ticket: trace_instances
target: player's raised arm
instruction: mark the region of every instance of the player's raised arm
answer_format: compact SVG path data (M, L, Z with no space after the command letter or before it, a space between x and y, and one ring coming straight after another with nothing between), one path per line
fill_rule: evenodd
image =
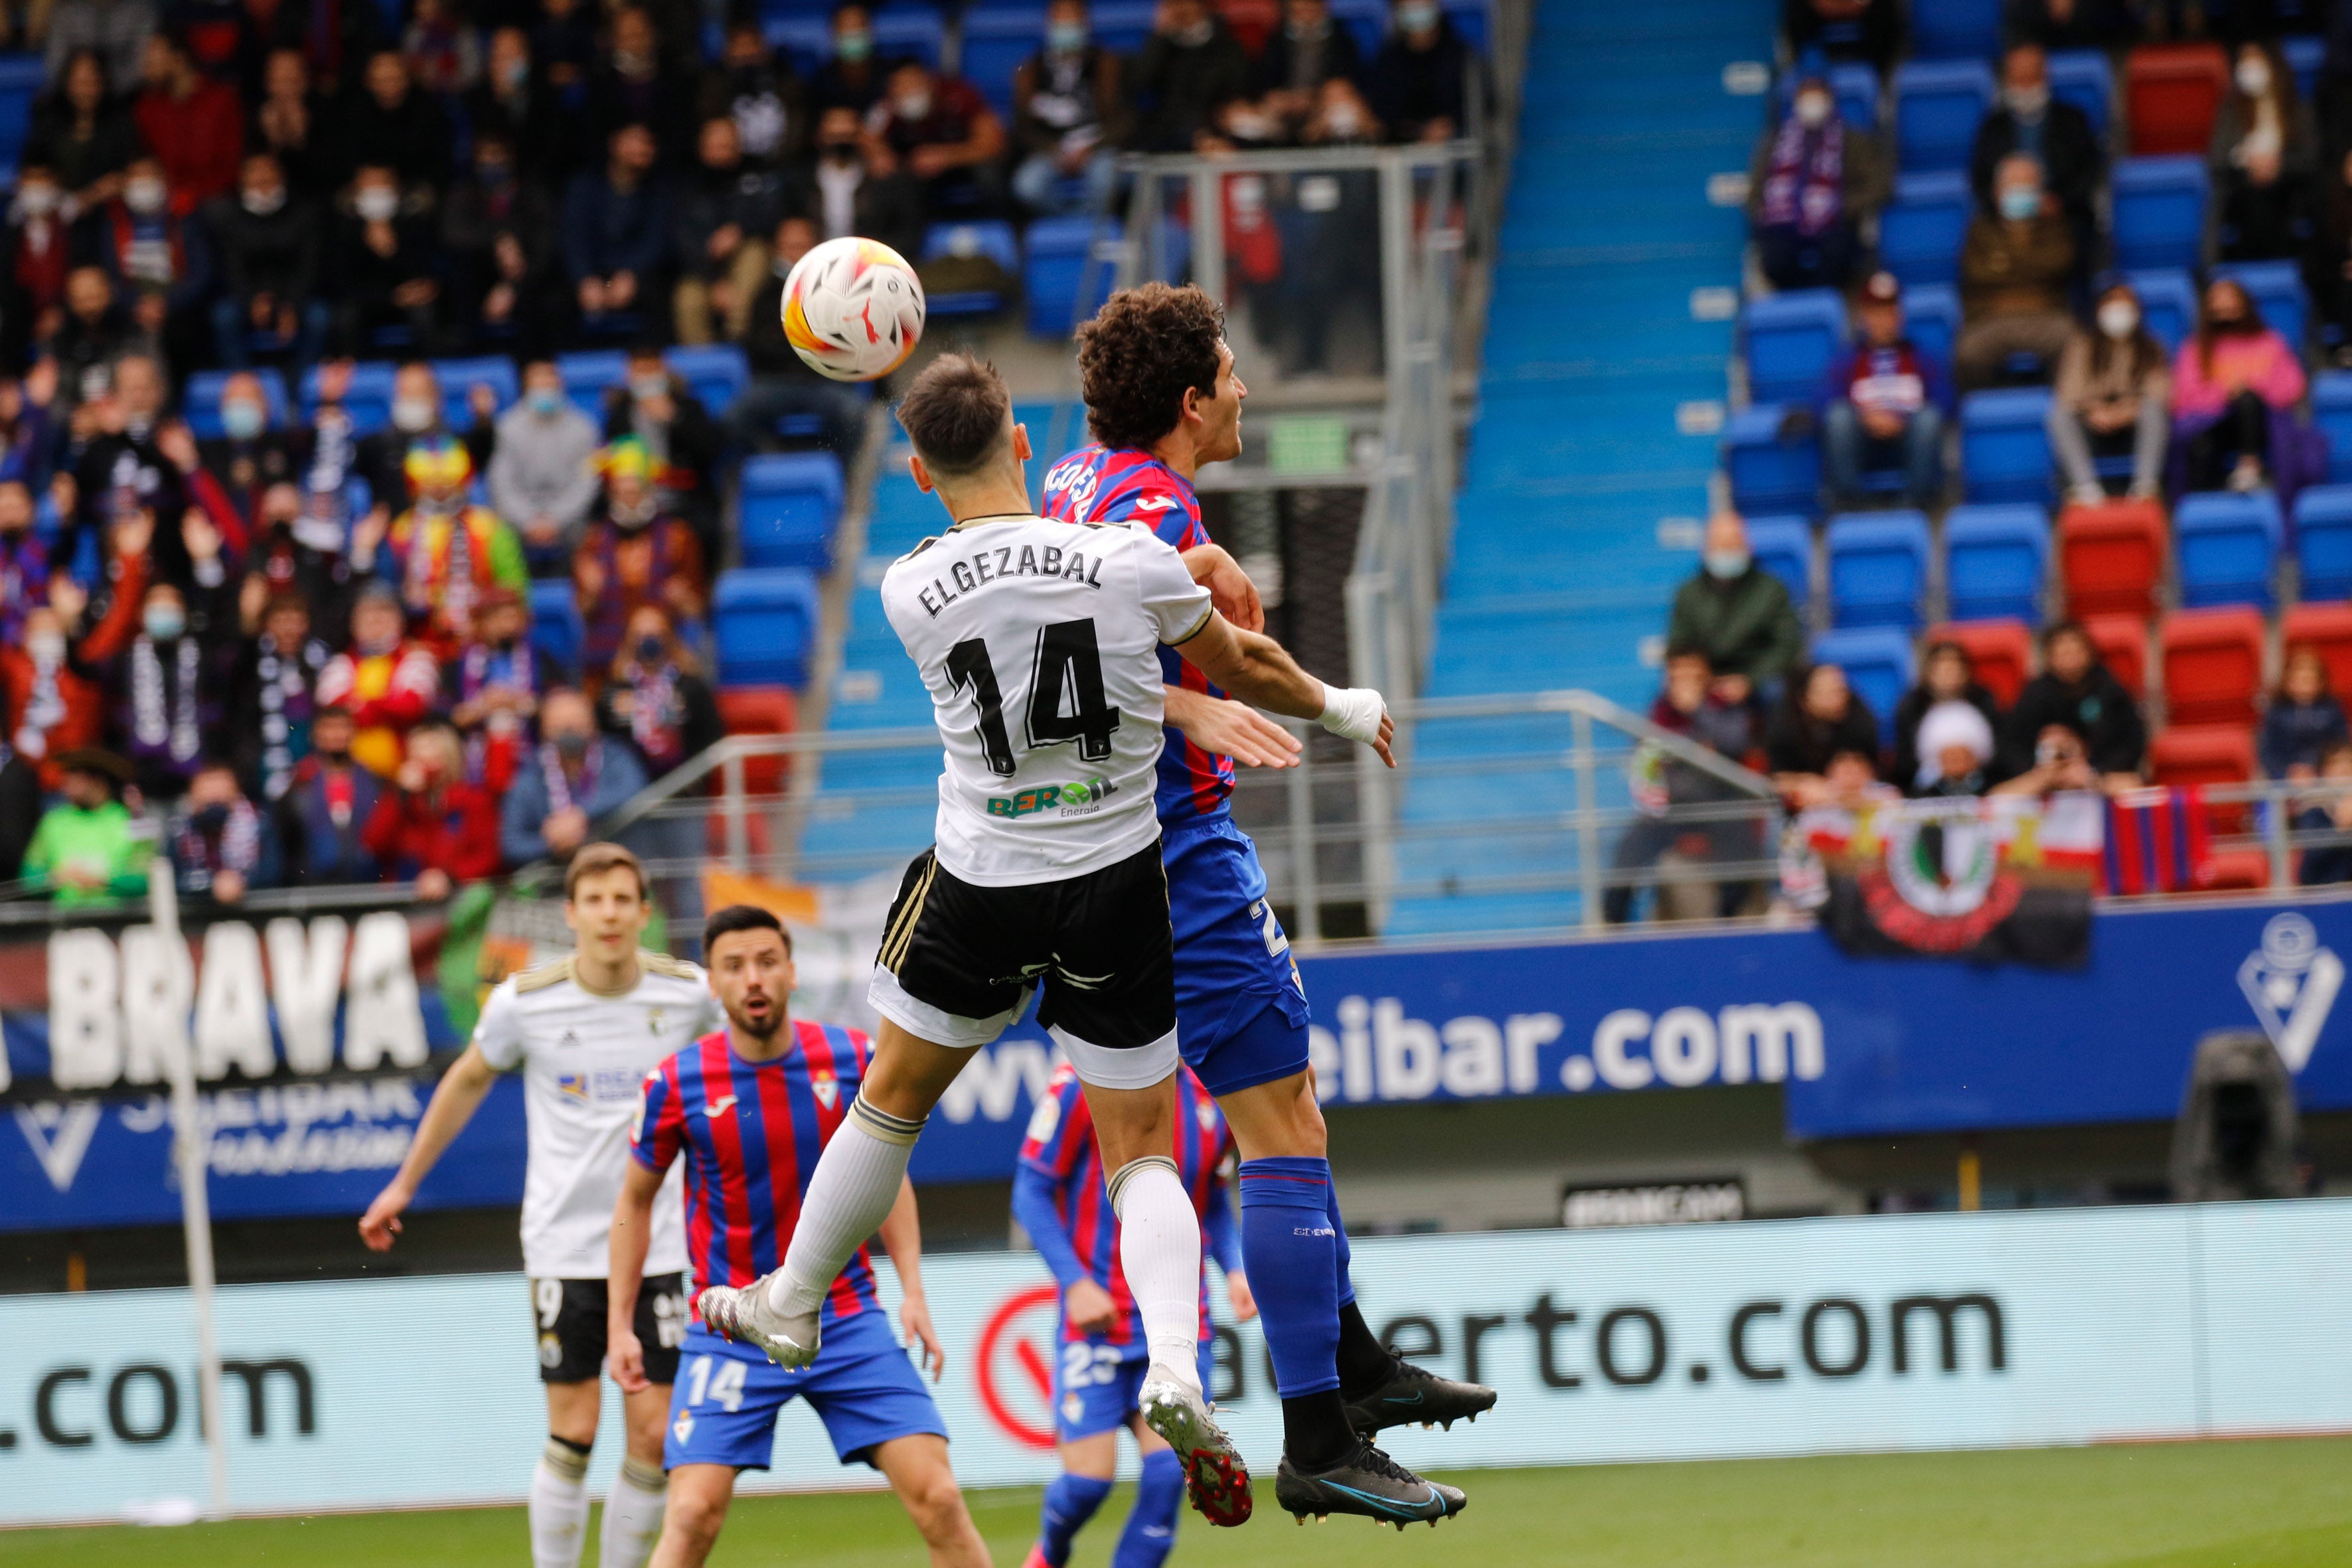
M1181 657L1213 682L1247 702L1293 717L1316 720L1334 733L1370 745L1392 768L1395 764L1390 746L1394 726L1377 690L1330 687L1305 671L1273 638L1237 628L1212 608L1197 632L1174 646Z
M479 1044L469 1044L437 1085L399 1170L371 1205L358 1226L363 1242L372 1251L387 1252L402 1227L399 1216L413 1201L422 1182L474 1115L496 1081L497 1071L483 1055Z
M608 1371L625 1393L633 1393L650 1385L644 1369L643 1345L634 1327L643 1270L649 1252L653 1209L666 1174L632 1157L627 1161L609 1233L609 1260L607 1279Z

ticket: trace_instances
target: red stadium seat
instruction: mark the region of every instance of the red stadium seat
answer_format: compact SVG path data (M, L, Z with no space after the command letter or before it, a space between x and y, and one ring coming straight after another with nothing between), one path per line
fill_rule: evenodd
M1218 0L1213 8L1252 58L1261 54L1273 31L1281 25L1281 7L1272 0Z
M788 688L774 687L720 689L716 694L721 722L729 735L793 733L797 730L796 695ZM751 795L780 794L787 770L787 757L748 758L745 763L745 789ZM713 791L723 788L723 775L713 775Z
M2135 156L2207 153L2215 118L2228 84L2229 64L2219 44L2202 43L2143 46L2131 51L2126 68L2125 91L2131 153Z
M2208 891L2260 889L2271 886L2271 868L2268 857L2259 850L2229 850L2210 852L2196 869L2196 889Z
M2263 683L2266 626L2261 613L2250 607L2236 606L2176 613L2164 623L2160 633L2163 680L2169 721L2175 725L2200 726L2252 724Z
M2082 622L2103 663L2137 701L2146 700L2148 640L2147 623L2139 616L2128 615L2089 616Z
M2000 707L2004 710L2013 705L2021 689L2032 672L2032 644L2031 634L2024 623L2014 618L1948 623L1929 629L1926 642L1951 641L1963 647L1972 662L1975 678L1990 690Z
M2156 784L2171 787L2246 783L2256 775L2256 754L2253 729L2242 724L2200 724L2168 728L2154 738L2149 750L2150 770ZM2206 809L2210 830L2216 833L2245 832L2248 809L2243 803L2209 803Z
M2164 574L2168 546L2165 512L2155 500L2123 500L2095 506L2069 506L2059 519L2061 573L2066 587L2068 613L2076 617L2118 614L2147 617L2153 612L2156 589Z
M2316 650L2326 667L2331 688L2340 698L2352 697L2352 605L2338 602L2300 604L2285 612L2283 624L2284 644L2288 648L2307 645Z

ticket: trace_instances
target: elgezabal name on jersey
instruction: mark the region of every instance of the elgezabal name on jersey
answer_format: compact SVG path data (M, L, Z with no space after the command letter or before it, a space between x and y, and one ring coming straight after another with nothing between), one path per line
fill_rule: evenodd
M944 579L936 575L929 585L917 592L918 600L934 619L957 599L999 579L1020 577L1057 579L1099 590L1100 555L1089 558L1083 551L1053 545L1023 545L983 549L969 559L953 562L947 567L946 579L952 579L956 591L949 591Z

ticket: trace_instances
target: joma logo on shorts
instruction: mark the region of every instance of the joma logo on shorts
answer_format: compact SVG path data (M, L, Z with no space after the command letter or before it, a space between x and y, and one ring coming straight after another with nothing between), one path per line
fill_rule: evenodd
M1013 819L1053 808L1081 806L1097 803L1115 791L1116 786L1100 777L1081 782L1033 787L1010 797L992 797L988 803L988 815Z

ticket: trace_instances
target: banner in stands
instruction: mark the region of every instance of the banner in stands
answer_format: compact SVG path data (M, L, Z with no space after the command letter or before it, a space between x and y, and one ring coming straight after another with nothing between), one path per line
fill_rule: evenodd
M1473 1426L1390 1434L1404 1463L1452 1468L2064 1444L2342 1429L2352 1403L2352 1202L2309 1202L1862 1218L1365 1240L1354 1248L1358 1289L1378 1331L1434 1369L1497 1385L1499 1405ZM228 1288L218 1301L232 1496L238 1510L280 1511L523 1500L544 1434L526 1279L504 1275ZM0 1299L0 1524L120 1517L202 1497L205 1484L188 1299L179 1291ZM937 1394L965 1485L1035 1484L1050 1478L1054 1289L1034 1256L942 1256L926 1263L929 1301L950 1363ZM1257 1328L1219 1331L1217 1387L1268 1508L1281 1421ZM796 1405L782 1418L770 1471L743 1477L749 1491L876 1486L873 1471L839 1468L814 1417ZM601 1496L619 1458L620 1414L609 1408L590 1482ZM723 1403L727 1380L698 1376L689 1355L679 1387Z

